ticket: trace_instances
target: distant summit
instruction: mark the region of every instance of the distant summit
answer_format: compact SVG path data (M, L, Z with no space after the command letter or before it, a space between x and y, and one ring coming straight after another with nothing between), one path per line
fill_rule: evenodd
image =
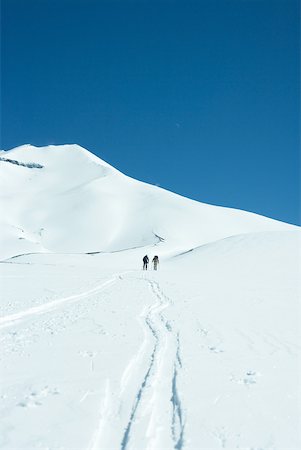
M155 245L160 247L161 253L185 252L191 248L234 235L252 232L289 230L299 228L251 213L228 208L213 206L191 200L152 185L137 181L125 175L87 150L77 145L69 145L38 147L26 145L7 151L0 152L1 214L0 230L2 239L0 259L25 253L38 252L79 253L110 252Z
M0 156L4 158L9 158L22 159L26 164L30 161L50 163L58 158L63 162L74 161L74 163L78 163L81 161L90 161L96 164L112 168L114 171L115 169L106 162L84 148L76 144L52 145L41 147L34 146L29 144L25 144L10 150L0 152Z

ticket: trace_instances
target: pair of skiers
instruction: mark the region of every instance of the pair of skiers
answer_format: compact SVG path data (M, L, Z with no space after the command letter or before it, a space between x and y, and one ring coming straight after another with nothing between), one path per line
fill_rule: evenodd
M146 254L143 258L143 270L147 270L148 269L149 259L147 255ZM153 269L156 270L157 270L159 262L159 260L158 256L154 256L153 260L152 261L153 265Z

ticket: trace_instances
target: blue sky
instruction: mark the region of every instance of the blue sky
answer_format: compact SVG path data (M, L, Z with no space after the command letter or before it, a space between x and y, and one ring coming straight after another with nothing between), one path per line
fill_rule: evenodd
M130 176L155 184L200 201L248 210L284 221L300 224L300 143L299 0L164 0L110 1L97 0L2 0L1 135L1 149L7 149L26 143L37 145L79 143Z

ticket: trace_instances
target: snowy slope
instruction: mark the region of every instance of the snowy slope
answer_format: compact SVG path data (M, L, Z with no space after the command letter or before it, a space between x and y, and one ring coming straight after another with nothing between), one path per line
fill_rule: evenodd
M0 436L0 447L6 450L18 449L153 450L194 450L223 449L297 450L301 448L300 423L300 281L300 233L291 231L248 234L221 240L161 262L160 272L142 272L140 267L141 249L117 253L93 255L31 255L15 258L1 264L2 303L0 372L2 380ZM146 250L152 256L158 247L151 247Z
M98 251L114 251L159 243L161 238L165 240L164 252L184 250L231 235L251 232L271 230L282 230L294 228L286 224L260 216L242 211L208 205L187 199L158 187L139 182L124 175L86 150L76 145L52 146L39 148L26 145L12 150L0 153L0 205L1 213L0 232L1 238L0 249L0 258L5 258L20 254L32 252L65 252L82 253Z
M301 234L299 228L246 212L202 204L129 178L79 146L41 147L24 146L0 154L1 186L1 230L0 292L0 378L0 448L4 450L235 450L297 450L301 449L300 416L300 353ZM145 253L160 256L159 271L141 271L141 259Z

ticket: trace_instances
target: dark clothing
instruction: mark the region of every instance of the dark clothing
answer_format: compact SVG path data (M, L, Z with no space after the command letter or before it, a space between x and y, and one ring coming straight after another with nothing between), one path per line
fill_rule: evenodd
M149 259L147 255L146 254L143 258L143 270L147 270L149 261Z

